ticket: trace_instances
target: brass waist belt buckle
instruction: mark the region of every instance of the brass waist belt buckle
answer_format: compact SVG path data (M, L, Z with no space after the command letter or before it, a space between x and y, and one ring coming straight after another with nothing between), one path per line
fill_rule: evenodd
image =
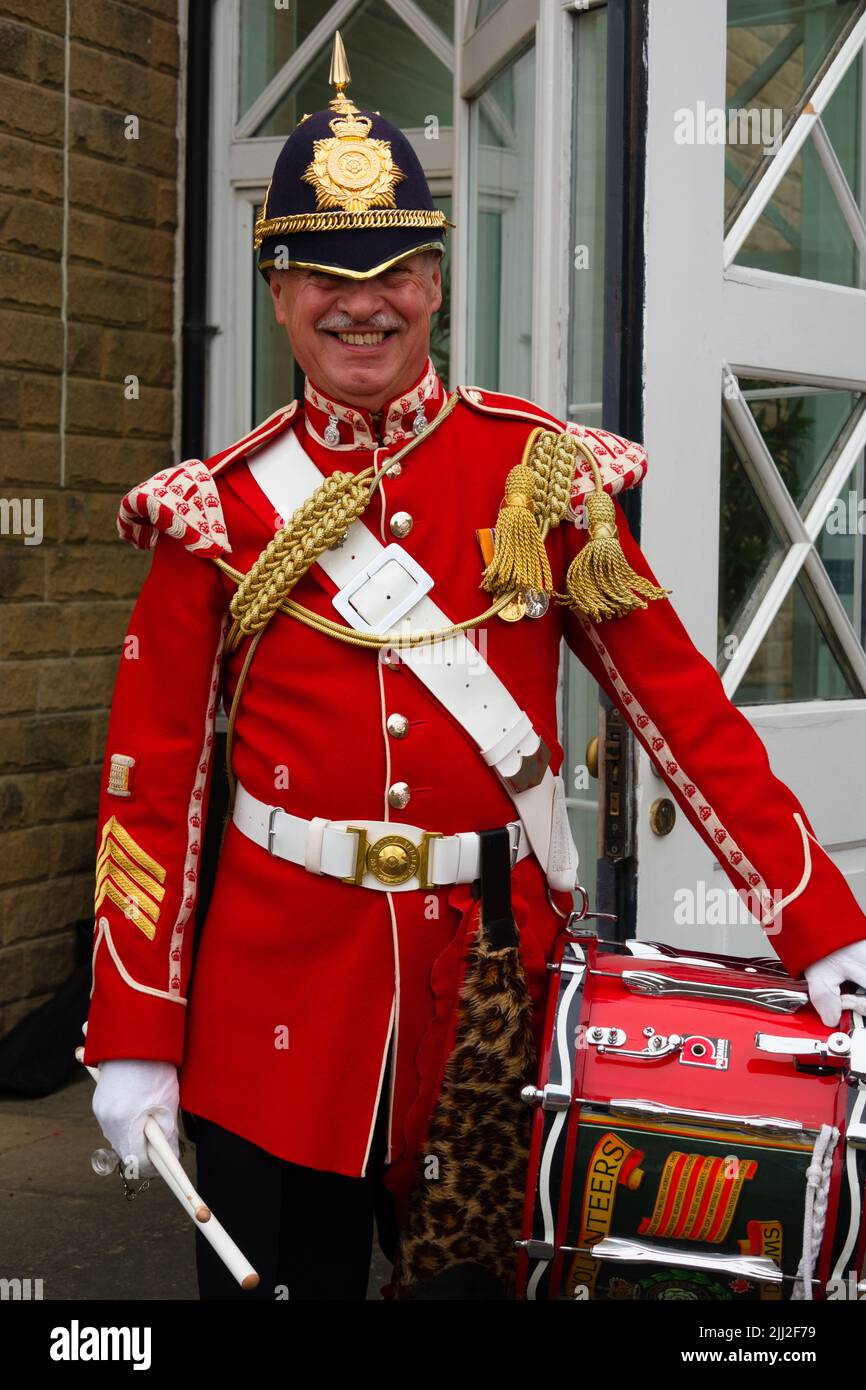
M420 889L430 890L437 886L429 878L429 849L431 840L443 838L442 832L423 832L420 847L401 835L394 834L385 836L369 845L365 827L346 826L347 832L355 834L357 839L354 873L341 881L363 887L364 872L369 872L382 884L388 886L403 884L414 876L418 876Z

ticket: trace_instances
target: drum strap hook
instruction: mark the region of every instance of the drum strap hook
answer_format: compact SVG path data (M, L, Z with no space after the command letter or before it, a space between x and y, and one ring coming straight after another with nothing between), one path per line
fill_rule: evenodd
M562 911L553 899L549 884L547 888L547 896L549 904L554 911L566 924L564 930L573 934L587 934L578 930L578 924L592 920L605 920L614 922L618 920L616 914L589 911L589 895L587 889L578 882L574 886L572 892L579 897L579 905L567 913Z

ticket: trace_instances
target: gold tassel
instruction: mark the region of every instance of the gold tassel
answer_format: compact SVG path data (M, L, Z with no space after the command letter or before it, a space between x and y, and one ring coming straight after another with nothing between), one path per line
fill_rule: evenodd
M498 596L515 589L553 592L553 581L547 554L534 512L535 477L526 460L539 430L530 435L521 463L510 470L506 481L505 494L495 527L493 557L482 574L481 589Z
M588 541L572 561L566 577L566 594L559 597L573 609L586 614L596 622L623 615L638 608L647 608L647 600L665 598L672 591L657 586L634 570L627 561L619 542L614 501L604 490L596 460L587 446L576 440L581 451L591 464L595 480L595 491L587 496Z

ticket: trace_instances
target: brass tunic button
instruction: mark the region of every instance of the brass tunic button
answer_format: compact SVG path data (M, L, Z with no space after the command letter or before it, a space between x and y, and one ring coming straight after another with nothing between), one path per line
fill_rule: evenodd
M409 803L411 796L411 790L408 784L404 782L397 782L392 784L388 791L387 797L390 807L397 809L403 809Z
M396 739L402 739L407 736L409 729L409 719L404 715L399 713L395 713L388 716L386 723L386 727L390 736Z
M389 477L399 477L402 471L402 466L399 461L396 462L386 469L386 475Z
M468 388L465 394L472 402L479 405L483 403L483 395L481 391L476 388Z
M392 517L390 523L390 529L393 536L399 539L405 538L413 529L414 521L413 517L407 512L403 511L398 511Z

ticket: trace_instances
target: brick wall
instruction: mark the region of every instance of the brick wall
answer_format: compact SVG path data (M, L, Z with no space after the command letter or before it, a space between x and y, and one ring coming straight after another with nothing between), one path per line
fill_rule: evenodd
M117 540L114 523L118 499L132 483L166 465L174 455L178 56L177 0L72 0L69 34L62 1L0 0L0 499L43 499L43 543L28 545L13 531L17 513L7 508L0 550L0 1036L67 977L74 959L73 921L92 915L96 804L107 716L123 633L148 560ZM139 378L139 399L126 399L125 378ZM130 115L139 117L138 139L125 138ZM64 197L64 148L68 156L68 190ZM67 115L64 67L69 64Z

